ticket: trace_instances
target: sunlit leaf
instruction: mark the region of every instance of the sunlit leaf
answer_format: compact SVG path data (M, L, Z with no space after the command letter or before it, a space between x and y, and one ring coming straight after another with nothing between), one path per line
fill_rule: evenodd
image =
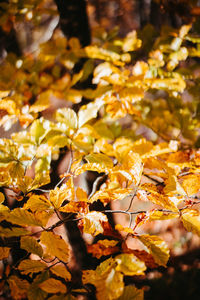
M186 209L182 210L181 219L186 230L194 233L200 236L200 215L198 210Z
M83 230L86 234L87 233L91 234L95 236L104 231L102 226L102 222L107 222L107 217L103 213L95 211L91 212L88 212L90 213L86 214L83 220Z
M143 300L144 298L144 291L142 289L138 289L134 286L132 285L130 285L125 287L123 293L117 300Z
M159 265L166 267L169 257L169 250L165 242L160 238L156 236L150 235L141 235L137 237L139 238L139 240L147 247L150 253L153 257L156 263Z
M146 267L143 261L140 261L137 257L132 254L128 254L124 253L126 254L121 254L115 257L115 259L118 265L117 264L116 270L121 272L125 275L130 276L139 275L143 275L145 270L146 270Z

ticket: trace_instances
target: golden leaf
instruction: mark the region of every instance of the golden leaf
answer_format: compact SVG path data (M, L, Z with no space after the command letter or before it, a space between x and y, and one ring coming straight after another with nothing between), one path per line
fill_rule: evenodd
M20 244L21 248L26 250L27 252L35 254L39 256L40 257L44 256L43 255L43 250L41 246L36 240L35 238L31 237L21 237Z
M56 111L56 119L58 122L65 123L69 128L73 129L77 129L78 125L78 120L75 111L69 108L61 108Z
M135 286L131 285L130 286L126 286L124 289L123 294L116 300L143 300L144 298L144 291L141 289L137 289Z
M0 247L0 260L2 260L6 258L8 258L10 252L10 248L6 247Z
M146 267L143 261L140 261L135 255L131 254L123 253L125 254L121 254L115 257L115 259L118 265L117 264L116 270L122 272L124 275L129 276L139 275L143 275L145 270L146 270Z
M199 211L190 209L184 209L182 212L181 219L186 230L198 234L196 235L200 236L200 216Z
M178 181L177 177L174 175L170 175L169 173L169 177L165 180L165 187L163 191L168 195L172 195L177 194L184 196L186 196L186 194L183 188L179 182Z
M9 277L8 281L11 292L11 295L12 299L17 300L26 298L28 289L29 289L30 284L29 283L27 280L23 280L18 277L14 275L13 275Z
M54 233L50 232L42 232L40 240L42 244L46 246L46 253L56 257L62 261L67 262L68 262L69 258L69 248L68 244L64 241L60 235L55 235Z
M9 228L0 227L0 236L4 237L8 237L21 236L29 234L30 232L28 231L24 228L12 227L11 229Z
M95 257L99 259L100 257L110 255L119 251L119 247L118 247L115 245L119 242L115 240L109 240L105 239L103 240L99 240L96 244L88 245L87 249L88 251L88 253L90 253Z
M15 208L15 209L10 212L10 213L6 215L6 220L14 224L26 226L43 226L42 220L37 219L34 214L22 208Z
M104 231L102 226L102 222L106 222L108 221L106 215L103 214L103 213L95 211L91 212L90 212L84 216L83 223L83 230L86 234L87 233L91 234L95 236L103 232Z
M66 281L70 281L71 279L71 275L69 271L67 270L65 266L61 265L58 265L51 267L50 270L52 273L60 277L65 279Z
M124 287L123 278L123 274L119 272L116 271L114 267L115 261L111 259L108 259L102 263L97 267L96 271L93 270L83 271L83 282L84 284L89 283L93 284L96 288L96 296L98 300L102 300L103 299L108 300L112 300L117 298L122 294Z
M38 195L32 194L34 195L31 195L27 202L24 206L24 208L28 210L29 208L32 212L41 211L47 210L51 208L51 204L45 195Z
M67 181L67 184L63 184L61 187L61 188L56 187L55 189L50 191L50 200L53 206L57 209L59 209L64 201L67 200L67 201L74 200L74 190L73 183L70 179L68 183Z
M98 111L103 104L104 103L103 100L99 99L98 99L94 102L92 102L86 105L82 106L78 113L78 126L79 128L90 120L94 118L96 118L97 114Z
M4 202L5 198L4 194L1 192L0 193L0 204L2 204Z
M37 260L33 260L27 259L22 261L21 261L18 267L19 271L23 274L28 275L28 274L37 273L43 271L47 268L46 264L45 264L42 262Z
M132 191L132 189L130 188L117 188L115 189L106 189L97 191L90 199L89 202L93 203L94 202L98 200L103 201L101 202L107 203L114 200L121 200L130 195Z
M169 257L169 250L165 242L160 238L156 236L151 235L141 235L137 237L148 249L150 253L153 257L156 263L159 265L166 267Z
M92 153L90 154L86 156L85 155L85 159L86 159L88 163L94 163L102 165L102 167L108 168L108 169L113 167L113 163L111 158L108 156L104 154L100 153Z
M182 185L185 191L189 197L199 192L200 190L200 175L198 174L188 174L190 175L183 176L183 180Z
M60 281L53 278L50 278L48 279L40 284L39 283L39 287L43 290L48 293L66 293L67 291L67 289L65 285Z
M151 194L147 195L148 200L167 209L169 209L173 211L174 212L178 212L178 210L177 206L180 201L180 199L174 196L172 197L166 196L162 194L157 191L154 190L157 189L155 185L146 183L144 184L142 184L141 187L143 189L148 193L150 193Z

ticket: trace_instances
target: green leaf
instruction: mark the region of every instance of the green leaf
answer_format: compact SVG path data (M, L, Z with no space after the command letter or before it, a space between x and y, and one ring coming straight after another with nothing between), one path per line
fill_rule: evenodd
M39 256L40 257L44 256L43 255L43 250L41 246L36 240L35 238L31 237L21 237L20 244L21 248L26 250L27 252L35 254Z

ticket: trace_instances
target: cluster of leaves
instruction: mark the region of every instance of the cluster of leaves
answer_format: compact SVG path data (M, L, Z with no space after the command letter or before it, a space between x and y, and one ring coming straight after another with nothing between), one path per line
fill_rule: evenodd
M12 129L14 124L22 129L11 134L10 138L1 138L0 143L0 184L2 188L0 195L0 234L4 244L0 249L0 259L3 260L2 291L14 299L49 299L53 300L72 299L81 294L86 296L90 291L90 285L95 286L97 299L143 299L143 290L131 285L125 287L124 276L142 276L146 269L161 266L166 267L169 257L169 250L165 242L157 235L141 234L140 226L151 221L179 218L186 230L200 235L200 214L195 205L200 201L198 197L200 182L200 154L194 145L198 146L199 108L199 85L198 67L195 58L200 56L200 38L193 33L191 25L184 25L178 30L164 28L144 60L139 57L144 54L142 36L140 40L134 30L123 39L116 36L114 31L108 34L100 30L96 32L95 43L82 49L78 40L73 38L68 41L62 37L53 36L51 40L41 45L37 53L17 58L12 54L8 54L1 66L0 96L1 124L5 130ZM71 257L70 244L55 229L68 222L72 215L82 232L95 237L101 234L101 239L88 247L88 252L102 261L95 270L82 270L82 286L74 287L69 264ZM54 188L45 191L45 185L50 184L51 162L57 159L61 150L70 153L70 162L68 168ZM94 181L92 194L75 185L75 178L88 171L100 173L97 180L104 175L104 183L98 190ZM10 261L9 251L14 248L13 237L20 239L20 247L26 251L26 255L14 267ZM117 223L114 229L109 222L109 214L127 214L131 220L129 228ZM44 118L54 98L66 100L66 107L58 108L52 118ZM154 209L147 211L132 210L136 196L141 202L148 201L156 205ZM130 203L126 210L113 210L104 207L116 200L123 201L128 198ZM128 248L123 232L142 243L145 250L132 249ZM80 88L82 83L92 74L92 86L87 89ZM77 73L73 72L74 65L84 58L84 67ZM69 106L81 102L83 98L88 100L77 112ZM105 209L98 211L92 209L93 204L100 201ZM143 137L141 133L144 128L150 128L148 140ZM14 200L8 201L9 195L12 190ZM17 201L19 207L13 208L12 201ZM149 182L144 182L144 178L148 178Z

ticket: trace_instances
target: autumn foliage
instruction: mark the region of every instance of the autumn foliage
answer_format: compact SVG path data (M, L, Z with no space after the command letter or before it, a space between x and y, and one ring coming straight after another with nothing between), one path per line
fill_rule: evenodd
M153 235L145 231L143 225L158 220L178 219L186 230L200 236L200 213L198 209L200 180L199 123L200 106L199 101L199 67L196 60L200 55L200 39L191 23L176 29L164 28L156 38L147 38L146 32L151 32L151 26L140 32L132 31L123 38L118 37L115 31L108 33L102 30L95 30L92 44L82 48L77 38L68 39L56 33L35 52L18 57L10 53L2 60L0 76L0 108L1 116L0 125L11 134L6 138L0 138L0 224L1 243L0 252L2 280L1 284L2 294L9 299L48 299L52 300L77 299L81 294L87 299L110 300L115 299L122 300L143 299L144 290L134 285L138 276L144 275L148 268L167 267L170 254L167 244L159 235ZM59 232L69 222L76 223L86 244L88 256L93 263L87 267L80 266L79 273L74 272L76 256L66 234ZM61 181L53 182L52 163L56 162L62 153L68 155L65 173L59 174ZM79 183L90 174L95 175L91 190L83 188ZM11 16L2 25L5 31L10 31L16 19ZM14 263L12 257L16 246L24 251L24 255ZM127 242L127 238L135 240L142 245L140 249L130 248ZM127 224L115 223L115 215L127 215ZM129 204L125 209L115 209L113 205L116 201ZM151 209L144 209L143 203L152 203ZM132 278L132 284L125 283L125 277ZM52 108L55 99L62 104ZM134 203L136 199L142 206L135 208Z

